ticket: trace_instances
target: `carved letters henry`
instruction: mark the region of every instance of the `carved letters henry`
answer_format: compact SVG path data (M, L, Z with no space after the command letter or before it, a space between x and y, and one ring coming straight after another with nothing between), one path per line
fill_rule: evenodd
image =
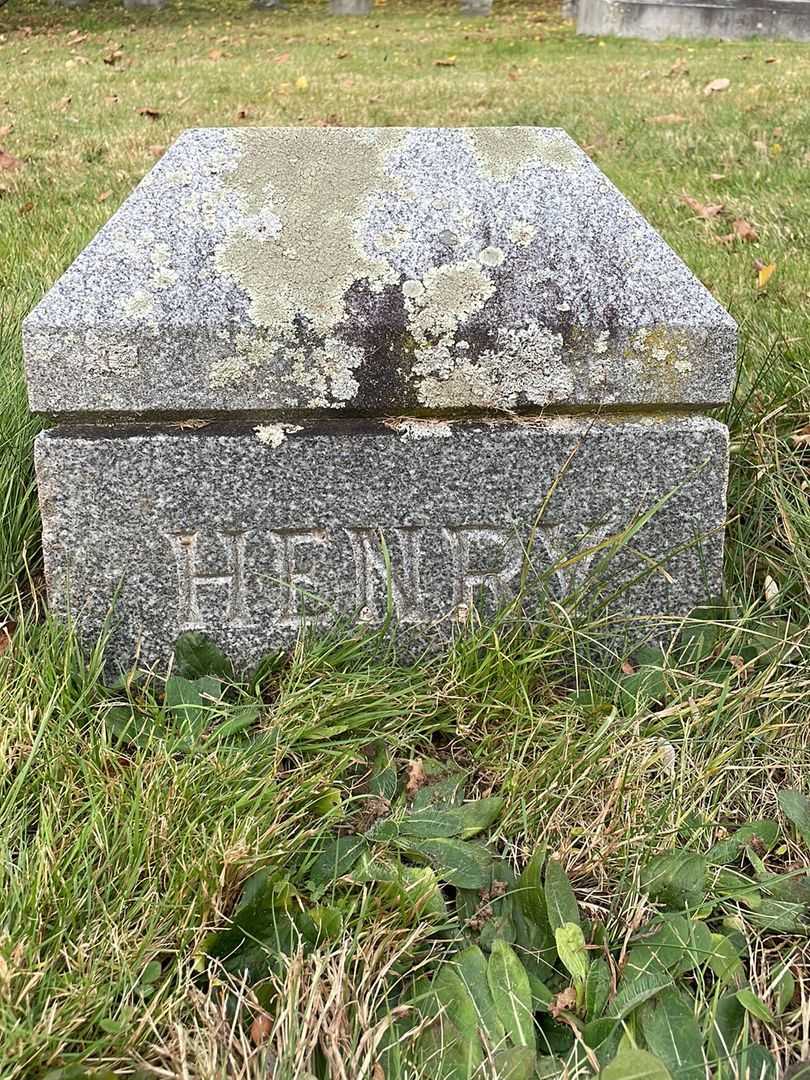
M381 622L390 608L401 624L420 624L440 614L462 619L480 597L495 609L504 606L517 594L527 562L523 541L512 526L478 524L458 526L394 526L383 529L367 526L278 528L270 530L175 530L164 533L175 559L177 586L177 626L181 631L216 626L251 627L267 617L266 609L260 619L252 608L259 582L252 580L248 571L250 544L268 545L273 572L262 573L262 586L272 594L273 620L282 626L296 627L315 610L352 614L369 623ZM317 578L318 552L333 544L346 545L347 565L353 568L353 588L344 591L340 602L328 574ZM573 588L592 560L587 553L571 569L554 568L550 576L563 596ZM550 566L562 556L560 526L545 526L537 531ZM429 558L436 559L437 541L442 549L441 597L437 597L436 573L427 574ZM589 533L588 547L604 537L608 530L605 526ZM430 536L432 557L426 554L428 532ZM430 597L424 578L431 578Z

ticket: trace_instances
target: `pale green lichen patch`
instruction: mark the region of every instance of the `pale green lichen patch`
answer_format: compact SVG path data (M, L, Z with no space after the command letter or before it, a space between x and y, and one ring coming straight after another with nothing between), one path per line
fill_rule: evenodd
M563 133L540 131L530 128L515 127L511 128L486 128L470 129L468 135L474 147L480 167L495 180L509 181L520 171L533 163L540 163L548 167L564 169L574 168L579 162L576 148Z
M451 335L446 335L435 345L417 350L413 371L420 376L417 392L420 403L428 407L449 408L470 404L491 408L513 409L523 401L541 406L564 400L574 391L574 379L570 368L562 359L563 340L560 334L533 321L520 328L502 328L498 334L497 347L471 357L468 343L464 340L454 341Z
M682 379L692 372L694 346L689 334L685 331L662 326L655 326L641 329L633 333L625 351L625 359L636 366L638 370L646 379L654 381L674 396Z
M450 422L431 419L411 418L404 418L391 421L390 425L405 439L414 440L420 440L438 438L447 438L452 436L452 426Z
M270 424L257 426L254 430L255 435L257 439L262 445L272 449L276 449L282 445L289 433L301 430L302 426L288 423L274 423Z
M219 246L216 256L217 268L240 285L250 298L250 315L256 324L282 334L291 329L294 317L305 316L314 332L328 334L344 315L344 297L349 287L362 280L378 286L399 281L384 257L370 256L359 241L358 230L369 198L376 193L397 190L397 184L385 172L386 155L404 138L402 131L376 131L359 146L342 145L352 134L323 132L321 140L303 142L297 129L275 129L271 133L258 130L235 133L239 161L225 181L241 198L246 217ZM257 230L255 218L269 210L278 221L278 229ZM398 238L390 237L392 247ZM335 146L336 137L344 141Z
M495 286L475 260L467 260L459 263L451 263L429 268L422 280L422 292L412 287L406 298L409 330L418 342L428 341L440 335L455 331L462 322L481 309L495 291Z
M209 371L209 386L216 391L242 385L259 376L263 369L270 366L289 404L295 404L302 391L307 392L310 407L338 407L356 395L358 384L353 373L363 359L363 349L335 337L328 337L321 343L311 346L299 345L293 337L271 338L266 330L239 331L236 337L232 353L211 363Z

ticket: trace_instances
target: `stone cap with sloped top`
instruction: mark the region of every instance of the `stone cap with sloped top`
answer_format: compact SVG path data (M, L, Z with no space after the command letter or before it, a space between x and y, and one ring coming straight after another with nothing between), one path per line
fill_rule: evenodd
M735 374L736 326L731 318L662 239L562 130L513 127L449 129L200 129L184 132L25 321L24 343L31 408L40 413L87 418L350 413L426 415L476 409L526 411L548 408L717 404L729 399Z

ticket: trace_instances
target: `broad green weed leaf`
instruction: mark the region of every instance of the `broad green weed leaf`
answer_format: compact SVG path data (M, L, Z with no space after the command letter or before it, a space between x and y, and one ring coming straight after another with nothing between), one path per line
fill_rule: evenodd
M554 1000L555 995L548 987L531 969L527 969L532 998L533 1011L547 1011ZM521 956L522 961L526 967L525 962Z
M600 1080L669 1080L670 1075L666 1067L661 1060L646 1051L635 1049L622 1049L610 1063L603 1068L600 1074Z
M542 879L542 871L545 861L546 850L544 845L539 845L535 850L517 881L515 888L515 895L519 906L523 914L537 925L545 929L549 927L547 911Z
M653 901L675 910L686 908L696 909L703 903L706 893L706 860L702 855L685 850L676 850L656 856L641 869L641 886Z
M777 797L780 808L785 815L796 827L806 845L810 845L810 799L799 791L788 789L779 792Z
M554 931L568 923L579 925L580 921L577 902L569 881L558 859L550 859L546 867L544 893L549 924Z
M757 1043L750 1043L740 1056L738 1064L738 1075L746 1080L772 1080L776 1075L776 1065L772 1056L763 1046Z
M567 923L555 931L555 940L558 954L561 961L570 974L576 987L584 986L588 971L589 960L584 937L581 927L574 923Z
M536 1047L535 1040L531 990L527 974L516 954L508 944L501 940L496 940L493 945L487 969L487 979L498 1016L512 1044L518 1046Z
M592 961L588 969L585 990L585 1013L588 1020L593 1021L601 1017L607 1003L611 987L611 976L609 967L605 960L600 957Z
M464 950L455 958L454 965L457 972L467 989L474 1003L479 1022L479 1026L484 1033L490 1048L499 1047L505 1037L505 1030L500 1020L491 994L487 977L487 960L479 946L471 946Z
M726 866L735 862L748 845L767 851L771 849L778 839L779 831L778 822L768 819L748 822L735 831L732 836L715 844L708 852L706 856L708 862L713 865Z
M495 1069L495 1074L499 1080L534 1080L536 1075L535 1071L536 1057L534 1049L529 1047L520 1046L504 1048L496 1052L493 1057Z
M719 997L712 1005L708 1030L709 1047L712 1063L720 1063L735 1059L738 1043L742 1035L745 1022L745 1011L734 993L728 993Z
M370 793L391 803L396 795L398 782L396 766L390 754L386 748L382 747L378 751L374 759L368 785Z
M585 1025L582 1031L582 1037L585 1044L595 1052L600 1065L604 1065L615 1057L623 1034L623 1024L616 1019L602 1018L590 1021Z
M606 1015L610 1018L621 1019L627 1016L637 1007L673 985L673 980L669 974L652 972L634 979L628 983L623 982L613 1001L609 1004Z
M745 969L742 961L729 938L721 934L711 934L712 951L708 959L708 965L720 982L730 986L741 987L745 977Z
M546 1055L538 1055L536 1060L535 1069L536 1080L557 1080L557 1078L562 1077L565 1067L564 1063L561 1059L554 1056Z
M487 849L477 843L447 838L401 840L399 845L405 854L421 857L433 865L440 879L458 887L468 889L478 889L488 886L491 880L492 856Z
M794 997L796 986L795 980L790 970L786 967L782 967L781 971L777 973L774 989L778 1014L781 1015L788 1009Z
M399 866L380 857L376 857L367 851L363 851L350 874L351 880L357 884L396 882Z
M174 647L174 670L179 676L192 680L207 676L213 676L229 681L233 679L233 668L226 656L207 636L198 631L187 631L179 634Z
M406 814L398 823L399 836L421 838L452 838L467 839L492 825L502 811L504 803L503 799L494 797L466 803L459 806L446 808L432 807Z
M222 693L222 684L218 679L206 676L191 680L174 674L165 682L164 711L179 723L184 736L190 738L198 738L204 729L211 715L212 707L220 700Z
M322 889L350 872L363 854L368 851L368 843L362 836L352 835L333 837L326 844L311 866L309 872L309 882L316 889Z
M444 920L448 915L446 903L439 887L437 876L432 867L408 867L400 865L397 869L395 878L390 882L381 884L380 894L399 906L400 910L409 922L416 918L430 916Z
M749 988L744 988L736 991L736 998L746 1011L759 1020L766 1023L774 1024L774 1017L771 1011L765 1003Z
M765 898L757 908L746 913L747 921L761 929L775 931L786 934L805 934L808 930L807 909L805 903L794 903L779 899Z
M444 1015L455 1025L464 1040L478 1038L479 1016L475 1003L464 981L450 964L442 964L432 984L434 994L439 1007L444 1010Z
M675 990L662 991L656 1000L644 1004L639 1013L641 1030L649 1050L664 1062L673 1078L677 1080L696 1080L705 1076L706 1069L702 1045L702 1035L691 1006Z
M633 946L628 954L623 975L627 981L648 972L669 971L680 974L699 966L707 961L712 951L710 932L703 923L678 914L666 914L659 917L652 927L652 932L645 932L639 944Z
M557 958L554 936L548 924L542 927L525 916L517 903L512 904L511 920L514 930L514 943L520 958L529 972L534 974L543 982L553 974L553 967Z
M464 800L466 776L460 773L420 788L415 794L411 808L416 811L430 807L447 807L460 804Z
M447 1017L443 1017L423 1031L419 1037L416 1049L416 1054L423 1071L418 1075L425 1075L443 1080L470 1080L481 1066L483 1059L483 1052L478 1038L465 1038Z

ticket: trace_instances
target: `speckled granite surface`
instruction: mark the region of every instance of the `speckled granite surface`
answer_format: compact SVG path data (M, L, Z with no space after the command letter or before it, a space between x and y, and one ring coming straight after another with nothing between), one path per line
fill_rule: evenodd
M474 603L483 614L512 601L524 572L527 615L550 599L570 599L586 585L588 602L608 602L614 636L624 614L652 620L656 614L685 612L720 588L728 438L724 426L704 418L595 422L558 417L522 423L311 421L282 425L134 434L59 429L38 436L37 455L49 595L59 610L70 610L91 641L112 607L110 658L123 665L138 652L141 662L165 664L177 635L184 629L203 629L240 664L251 664L270 649L291 644L303 625L330 625L337 616L376 626L385 615L387 586L383 542L390 553L393 609L402 634L411 647L441 639L463 627ZM657 505L659 509L613 557L609 541Z
M328 412L437 414L464 408L529 410L547 407L718 403L729 399L734 377L736 325L669 247L564 132L552 129L210 129L185 131L24 323L24 344L32 409L58 416L266 415Z

